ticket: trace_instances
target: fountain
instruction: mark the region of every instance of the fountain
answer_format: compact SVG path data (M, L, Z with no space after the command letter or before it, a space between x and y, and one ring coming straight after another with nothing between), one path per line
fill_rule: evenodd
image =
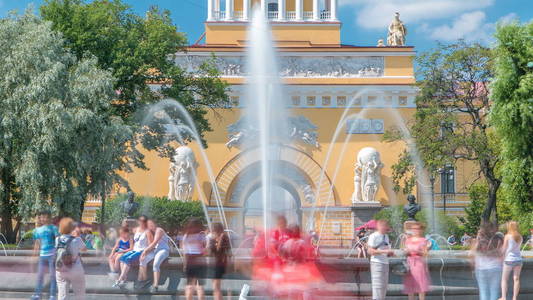
M247 53L247 67L249 75L247 79L246 90L247 101L244 105L244 120L247 128L257 128L258 134L258 142L253 139L246 139L244 147L259 147L260 158L261 188L261 200L263 212L263 229L271 227L271 219L270 221L273 174L279 174L278 165L273 163L277 158L279 144L286 142L289 133L287 105L282 90L277 67L277 61L271 38L271 32L264 15L260 10L256 10L248 33L249 47Z

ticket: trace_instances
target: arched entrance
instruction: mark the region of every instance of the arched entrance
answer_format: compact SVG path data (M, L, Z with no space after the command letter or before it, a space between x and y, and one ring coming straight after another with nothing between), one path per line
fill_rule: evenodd
M246 198L242 216L244 228L258 228L263 227L264 218L267 217L267 223L272 224L273 222L272 218L277 215L282 215L286 217L289 224L301 224L301 210L300 201L297 197L299 196L295 192L291 192L282 185L275 184L272 188L271 192L272 194L269 213L265 214L265 212L262 201L262 187L260 186L251 193Z
M305 226L305 212L310 210L313 205L321 206L328 202L333 206L337 203L337 197L335 189L332 197L328 201L329 191L333 188L327 174L320 181L321 167L307 154L293 147L279 145L268 150L277 152L276 159L271 161L272 170L274 170L270 186L271 194L270 201L267 205L266 214L262 205L261 166L257 149L249 149L238 154L224 167L218 175L216 180L221 198L226 208L226 215L230 214L232 229L241 233L247 228L252 228L259 224L263 225L263 219L266 215L267 221L276 215L281 214L285 215L290 223L295 223ZM321 182L320 194L316 200L316 194L318 183ZM211 200L212 205L216 205L213 194Z

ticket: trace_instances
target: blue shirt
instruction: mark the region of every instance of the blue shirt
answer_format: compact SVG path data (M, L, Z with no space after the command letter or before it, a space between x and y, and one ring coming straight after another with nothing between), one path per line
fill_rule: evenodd
M37 228L33 231L33 238L35 241L38 240L40 241L40 256L50 256L55 254L55 240L59 235L57 227L53 225L45 225Z

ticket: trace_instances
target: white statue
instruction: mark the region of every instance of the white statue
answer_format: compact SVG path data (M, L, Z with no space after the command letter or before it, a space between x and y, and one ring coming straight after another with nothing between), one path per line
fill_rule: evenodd
M354 188L354 192L352 198L352 202L376 202L375 197L380 185L380 180L381 170L383 166L380 159L380 155L378 151L371 147L365 147L359 151L355 165Z
M388 32L387 43L390 46L404 46L405 44L405 38L407 34L407 32L406 28L403 23L399 18L399 13L395 13L395 16L388 28Z
M175 154L172 158L169 170L170 171L169 182L169 192L168 196L169 200L175 200L188 201L192 199L195 181L195 176L198 165L193 152L192 149L186 146L181 146L175 149Z

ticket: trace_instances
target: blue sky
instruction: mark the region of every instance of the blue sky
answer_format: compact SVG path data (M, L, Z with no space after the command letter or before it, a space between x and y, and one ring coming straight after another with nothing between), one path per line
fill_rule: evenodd
M408 29L407 44L415 46L418 51L424 51L434 46L436 40L447 42L462 38L471 41L481 41L487 44L491 43L491 36L497 22L517 18L523 22L531 20L533 16L533 0L338 0L340 6L339 11L339 18L343 22L342 33L342 43L362 46L369 45L375 45L378 38L386 38L386 27L397 10ZM152 4L170 10L174 21L181 31L186 32L190 42L194 42L203 33L203 22L206 17L206 6L207 0L122 0L131 5L136 13L143 14ZM0 0L0 16L4 16L12 9L24 10L27 5L33 3L36 8L44 1L40 0Z

